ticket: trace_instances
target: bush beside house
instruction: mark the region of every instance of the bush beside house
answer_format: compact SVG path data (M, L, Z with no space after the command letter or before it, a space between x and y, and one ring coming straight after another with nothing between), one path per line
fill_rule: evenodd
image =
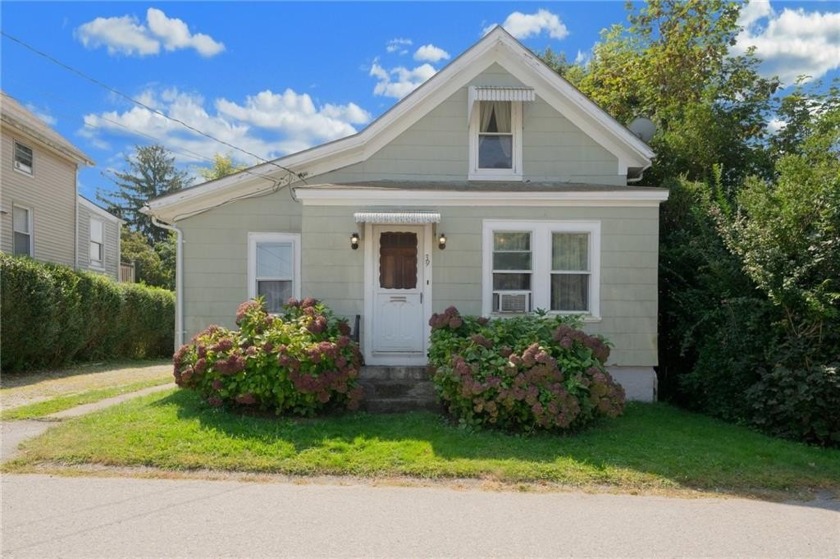
M174 374L178 386L196 390L213 406L251 407L276 413L309 416L332 409L357 409L362 397L362 390L357 381L362 359L357 343L349 337L350 329L346 322L335 317L329 309L314 299L308 298L302 301L290 300L279 315L270 315L261 299L241 303L235 320L241 330L235 331L212 325L175 353Z
M622 413L624 406L624 392L603 367L609 353L609 346L602 338L588 335L569 324L568 319L560 316L532 316L493 320L460 315L453 306L431 318L432 340L429 358L439 395L451 414L460 421L470 425L494 426L519 431L545 430L560 431L583 427L602 417L616 417Z
M175 304L174 295L171 291L134 284L122 284L100 274L76 271L67 266L41 263L30 259L1 254L0 261L2 284L0 307L2 314L2 368L4 372L62 366L70 363L102 359L163 357L171 355L173 347Z

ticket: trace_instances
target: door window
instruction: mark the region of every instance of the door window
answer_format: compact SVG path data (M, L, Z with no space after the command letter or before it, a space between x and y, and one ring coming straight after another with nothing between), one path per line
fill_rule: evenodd
M383 232L380 237L379 282L382 289L415 289L417 285L417 263L418 243L417 234L412 232Z

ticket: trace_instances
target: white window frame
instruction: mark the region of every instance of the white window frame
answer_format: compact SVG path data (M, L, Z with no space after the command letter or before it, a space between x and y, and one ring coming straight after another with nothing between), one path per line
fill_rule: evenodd
M257 273L256 250L258 244L267 242L276 243L287 243L291 245L293 253L293 271L291 279L293 283L292 288L293 296L299 300L301 297L301 265L300 234L260 232L248 232L248 260L247 265L248 287L248 298L252 299L257 296Z
M89 223L89 263L91 267L104 269L105 257L105 225L104 221L90 216ZM99 246L100 259L92 259L91 250L94 244L100 245ZM97 241L94 237L94 225L98 225L100 233L100 239Z
M29 146L16 140L14 142L13 162L13 166L16 171L29 176L34 175L34 150ZM19 147L29 151L29 165L19 159L18 155Z
M521 179L523 175L522 170L522 139L523 135L522 118L522 101L507 101L511 106L512 157L512 169L482 169L478 167L479 159L480 104L487 101L476 101L470 116L469 147L469 167L468 180L502 180Z
M552 314L582 315L585 320L600 321L601 222L569 220L557 221L531 220L483 220L482 231L482 315L487 316L509 316L513 313L497 313L492 309L493 295L493 266L494 232L529 232L531 236L532 269L531 288L531 309L550 309L551 302L552 250L552 233L580 233L589 235L589 311L548 311Z
M33 228L34 218L33 211L31 208L21 205L13 204L12 213L12 227L13 231L12 240L12 252L16 255L20 254L15 251L15 234L20 233L28 235L29 239L29 243L28 254L23 255L35 258L34 257L34 226ZM14 215L15 209L25 210L27 213L27 231L20 231L14 227Z

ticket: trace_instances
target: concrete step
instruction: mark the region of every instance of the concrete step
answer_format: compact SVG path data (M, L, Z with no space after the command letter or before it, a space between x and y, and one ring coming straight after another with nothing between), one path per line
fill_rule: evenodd
M384 380L430 380L431 376L426 366L363 366L360 371L359 378L363 380L371 379Z
M365 388L365 398L369 400L396 398L413 398L413 399L434 401L436 398L436 393L434 385L431 381L399 380L360 379L360 384Z
M435 401L420 401L410 398L389 398L385 399L365 400L362 405L363 409L371 413L402 413L412 411L423 411L440 412L443 408Z

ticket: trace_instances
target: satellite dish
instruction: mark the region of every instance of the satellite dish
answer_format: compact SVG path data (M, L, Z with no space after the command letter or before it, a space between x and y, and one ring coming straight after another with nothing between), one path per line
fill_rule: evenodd
M647 144L653 136L655 134L656 128L654 124L650 119L643 117L637 117L628 125L628 129L635 135Z

